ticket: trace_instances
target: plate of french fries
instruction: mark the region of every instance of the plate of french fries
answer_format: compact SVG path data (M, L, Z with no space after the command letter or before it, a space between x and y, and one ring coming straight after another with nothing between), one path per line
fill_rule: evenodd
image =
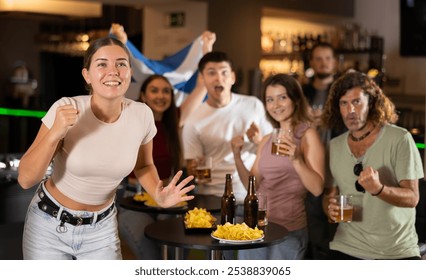
M255 229L248 227L246 223L236 224L227 223L223 225L218 225L216 230L211 233L211 237L217 240L222 243L228 243L243 244L262 241L264 237L264 232L256 227Z
M157 208L161 208L151 196L146 192L142 192L140 193L136 193L133 197L134 202L143 203L145 206ZM185 201L183 201L169 208L180 208L187 207L188 203Z
M187 211L184 217L184 227L186 232L200 233L204 232L211 233L216 227L216 218L208 211L204 208L195 207L194 209Z

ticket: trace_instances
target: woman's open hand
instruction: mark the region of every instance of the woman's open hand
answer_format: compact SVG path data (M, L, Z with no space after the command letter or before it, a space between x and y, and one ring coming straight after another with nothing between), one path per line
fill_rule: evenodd
M162 181L159 182L156 188L155 199L158 205L165 208L173 206L179 203L185 201L189 201L195 197L191 195L185 195L189 192L194 189L195 185L185 186L195 178L192 176L188 176L177 185L176 184L179 180L183 173L182 171L178 171L168 185L165 187L162 186Z

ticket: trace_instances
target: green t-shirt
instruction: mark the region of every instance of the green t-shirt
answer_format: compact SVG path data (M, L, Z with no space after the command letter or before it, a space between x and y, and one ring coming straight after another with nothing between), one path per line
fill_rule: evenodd
M415 180L423 177L423 168L419 152L411 135L407 130L393 125L384 125L376 140L361 159L356 158L351 152L347 142L348 131L330 141L330 167L335 186L338 186L341 194L351 194L355 196L354 203L354 221L350 223L340 223L334 238L330 244L330 248L358 258L367 259L395 259L419 256L418 239L415 228L415 208L400 207L392 205L368 193L361 193L356 191L355 184L357 177L352 171L354 166L360 159L365 167L370 166L379 172L380 181L387 186L398 186L401 180Z

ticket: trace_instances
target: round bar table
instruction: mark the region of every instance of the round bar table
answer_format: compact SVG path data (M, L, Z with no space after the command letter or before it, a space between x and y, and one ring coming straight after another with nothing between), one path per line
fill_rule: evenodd
M196 207L200 208L204 208L208 211L214 213L220 212L221 208L221 198L216 196L210 195L203 195L195 194L193 199L189 201L187 206L181 207L173 207L169 208L153 207L147 206L142 202L135 201L132 196L125 197L121 199L119 204L124 208L131 210L150 213L159 214L173 214L180 215L184 214L188 211Z
M211 231L199 232L189 233L191 232L185 230L182 216L176 218L157 221L149 225L145 229L145 235L147 238L157 242L162 246L163 259L168 259L167 252L167 246L171 246L177 249L175 257L177 258L181 256L180 249L184 248L189 249L209 250L210 254L210 259L222 259L222 250L237 250L250 249L270 246L282 242L288 234L288 230L280 225L270 222L264 227L258 227L264 231L264 239L260 241L245 243L222 243L210 236Z

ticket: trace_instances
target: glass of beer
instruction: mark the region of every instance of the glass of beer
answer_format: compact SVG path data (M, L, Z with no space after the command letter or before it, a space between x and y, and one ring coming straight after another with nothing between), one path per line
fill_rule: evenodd
M258 201L259 201L258 208L258 226L265 226L268 224L267 211L267 198L266 194L262 193L257 193Z
M274 128L272 134L272 142L271 153L274 155L287 156L282 152L278 151L278 144L282 143L285 136L286 135L291 135L291 130L280 128Z
M342 222L352 222L354 209L351 201L352 197L351 195L336 195L335 198L339 207L338 213L339 211L339 213L336 217L336 221L337 223Z
M206 157L197 158L196 163L196 173L195 177L198 184L202 184L206 183L211 182L211 175L212 161L212 157L204 156Z

